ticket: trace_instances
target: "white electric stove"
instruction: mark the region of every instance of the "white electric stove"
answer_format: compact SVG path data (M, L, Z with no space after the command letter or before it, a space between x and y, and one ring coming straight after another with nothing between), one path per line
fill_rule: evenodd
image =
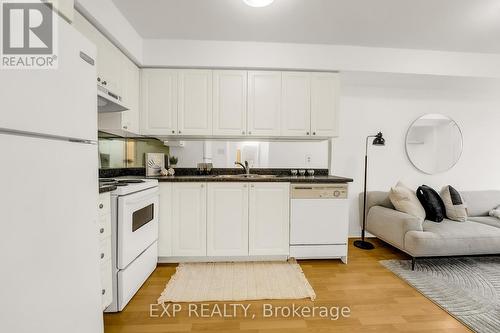
M150 179L122 178L115 179L101 179L99 183L114 185L118 188L111 192L112 253L113 281L113 303L104 311L109 312L121 312L141 286L156 268L157 262L158 219L159 207L159 196L158 181Z

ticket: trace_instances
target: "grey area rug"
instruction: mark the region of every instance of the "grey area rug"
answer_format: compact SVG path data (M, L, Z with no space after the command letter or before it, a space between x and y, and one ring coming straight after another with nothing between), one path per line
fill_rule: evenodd
M380 261L383 265L415 288L425 296L438 305L475 332L486 333L500 333L500 257L466 257L464 258L446 258L424 259L417 260L415 271L411 271L411 260L392 260Z

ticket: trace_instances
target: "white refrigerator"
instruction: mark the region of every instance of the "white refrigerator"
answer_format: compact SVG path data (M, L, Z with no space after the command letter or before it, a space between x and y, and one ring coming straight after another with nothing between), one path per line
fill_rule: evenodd
M100 278L98 258L98 234L96 229L98 188L97 114L96 69L93 61L96 57L96 47L64 21L54 17L58 21L59 61L58 69L44 70L0 70L0 194L0 331L12 333L30 332L65 333L91 333L103 331Z

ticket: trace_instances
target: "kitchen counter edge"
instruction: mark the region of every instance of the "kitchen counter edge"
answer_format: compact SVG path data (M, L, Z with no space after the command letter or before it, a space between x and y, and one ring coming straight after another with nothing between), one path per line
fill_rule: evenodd
M281 176L269 178L228 178L213 176L157 176L153 177L145 177L148 179L156 179L160 182L278 182L301 183L337 183L341 184L353 182L353 179L344 177L334 176L319 176L307 177L295 176L297 177L289 176Z

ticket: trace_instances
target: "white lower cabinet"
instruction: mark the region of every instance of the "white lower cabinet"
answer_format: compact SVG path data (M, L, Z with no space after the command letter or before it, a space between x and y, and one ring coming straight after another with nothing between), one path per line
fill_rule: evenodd
M289 196L290 190L289 183L253 183L250 185L249 204L249 255L253 256L262 255L289 255Z
M244 256L248 255L248 183L208 183L208 194L207 198L208 202L207 208L208 212L207 219L207 256Z
M192 258L197 261L203 261L205 257L216 261L218 257L226 259L233 257L287 257L289 253L289 183L278 183L215 182L211 183L160 183L160 217L158 249L160 261L175 262Z
M206 222L207 192L205 183L174 183L172 189L172 256L180 257L183 256L206 256L207 252L206 245Z
M165 182L160 182L159 185L160 204L159 207L159 222L158 253L158 257L167 257L172 256L172 219L173 195L172 193L173 183Z

